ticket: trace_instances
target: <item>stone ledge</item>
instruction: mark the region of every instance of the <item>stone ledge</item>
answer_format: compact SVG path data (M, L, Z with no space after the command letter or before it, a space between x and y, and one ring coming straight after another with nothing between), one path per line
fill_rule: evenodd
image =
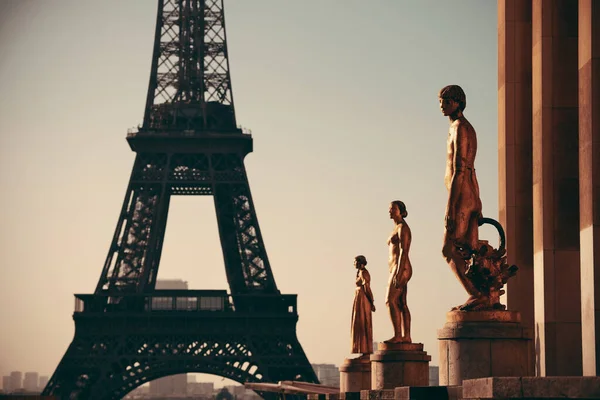
M394 400L395 396L395 392L394 389L383 389L379 390L362 390L360 393L360 400Z
M411 362L429 362L432 358L426 352L408 351L384 351L378 350L376 353L372 354L370 359L371 363L376 362L400 362L404 361Z
M423 387L401 387L395 388L395 400L460 400L462 399L461 395L462 391L460 386L425 386Z
M506 322L521 322L521 316L519 312L502 310L476 311L462 311L454 310L456 311L451 311L446 314L446 322L487 322L491 321Z
M359 392L349 392L347 393L325 394L307 394L307 400L360 400L360 396ZM350 396L351 397L343 397L341 396L346 394L355 395L354 397Z
M471 379L463 381L463 391L462 395L464 399L517 399L521 398L536 399L566 398L577 399L600 399L600 377L490 377L488 378Z
M355 358L353 359L345 359L338 369L341 372L369 372L370 374L371 368L370 358Z
M533 337L533 329L525 328L515 323L497 322L466 322L464 323L446 323L443 328L438 330L438 339L478 338L501 339L523 339L527 340Z
M418 352L422 352L424 349L424 343L393 343L379 342L376 350L383 351L399 351Z

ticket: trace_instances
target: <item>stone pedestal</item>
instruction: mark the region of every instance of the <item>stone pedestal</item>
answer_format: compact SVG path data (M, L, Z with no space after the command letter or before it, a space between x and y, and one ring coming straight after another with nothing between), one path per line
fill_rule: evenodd
M343 363L339 368L340 374L340 393L351 392L359 392L362 390L369 390L371 387L371 365L369 357L361 356L362 357L351 359L345 359Z
M428 386L429 382L429 362L431 358L423 349L423 343L399 343L395 344L379 343L378 349L371 357L371 386L372 390L392 389L402 386Z
M532 330L522 326L520 322L520 316L519 312L503 311L452 311L447 314L447 321L443 328L438 331L438 335L440 354L440 386L461 385L463 380L498 376L504 377L527 376L533 376L535 359L533 349Z

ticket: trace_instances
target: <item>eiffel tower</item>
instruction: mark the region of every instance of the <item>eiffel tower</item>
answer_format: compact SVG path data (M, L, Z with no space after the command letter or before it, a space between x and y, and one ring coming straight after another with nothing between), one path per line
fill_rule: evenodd
M159 0L152 63L143 124L127 134L127 140L136 157L116 229L94 294L76 294L74 338L43 392L61 399L119 399L138 386L160 377L183 373L209 373L239 382L276 382L280 380L298 380L317 383L317 378L297 338L296 295L282 295L276 285L260 231L243 161L252 148L252 136L236 127L222 0ZM155 286L164 238L170 199L174 195L213 195L229 290L156 290ZM261 392L264 398L275 395Z

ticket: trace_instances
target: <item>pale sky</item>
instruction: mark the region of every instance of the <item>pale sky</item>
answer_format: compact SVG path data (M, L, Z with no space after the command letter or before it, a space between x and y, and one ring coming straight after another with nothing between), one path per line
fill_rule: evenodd
M461 84L467 95L466 116L477 130L479 145L476 166L485 216L497 219L497 12L495 0L440 1L436 0L224 0L232 80L237 122L253 131L254 150L245 161L261 231L277 284L282 293L298 294L298 336L311 363L340 363L350 355L350 318L354 293L353 256L366 255L377 309L374 315L374 340L381 341L392 337L392 327L384 302L388 274L386 241L394 225L387 215L389 202L398 198L406 203L413 240L410 255L414 272L408 292L413 342L423 342L435 366L439 361L436 331L445 323L445 313L468 297L441 256L444 212L448 196L443 181L448 120L440 114L437 91L447 84ZM0 310L0 376L19 370L51 375L73 338L73 293L94 293L118 218L135 155L125 141L126 130L142 121L150 69L157 1L0 0ZM228 289L212 197L174 197L171 202L165 243L158 278L186 279L192 289ZM483 228L480 236L497 244L494 228Z

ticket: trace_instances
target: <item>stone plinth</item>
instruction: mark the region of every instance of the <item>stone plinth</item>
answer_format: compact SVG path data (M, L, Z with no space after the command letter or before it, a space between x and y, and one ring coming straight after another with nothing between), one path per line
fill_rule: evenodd
M360 400L360 392L343 392L335 394L307 394L307 399L310 400Z
M362 357L351 359L345 359L343 364L339 367L340 375L340 392L359 392L362 390L367 390L371 388L371 365L369 357L360 356Z
M378 349L371 357L371 387L373 390L392 389L402 386L428 386L429 380L429 362L431 358L423 349L423 343L398 343L394 344L378 343Z
M383 389L381 390L364 390L360 392L360 400L395 400L395 391L392 389Z
M600 377L493 377L489 378L483 378L463 381L463 399L543 399L560 398L583 399L600 399Z
M452 311L447 314L447 321L443 328L438 331L438 335L440 354L440 385L446 386L461 385L463 380L497 376L507 377L526 376L534 376L534 357L532 335L532 330L521 325L519 312L507 311Z
M462 400L462 387L458 386L453 386L449 387L445 386L427 386L425 387L399 387L395 388L395 400Z

